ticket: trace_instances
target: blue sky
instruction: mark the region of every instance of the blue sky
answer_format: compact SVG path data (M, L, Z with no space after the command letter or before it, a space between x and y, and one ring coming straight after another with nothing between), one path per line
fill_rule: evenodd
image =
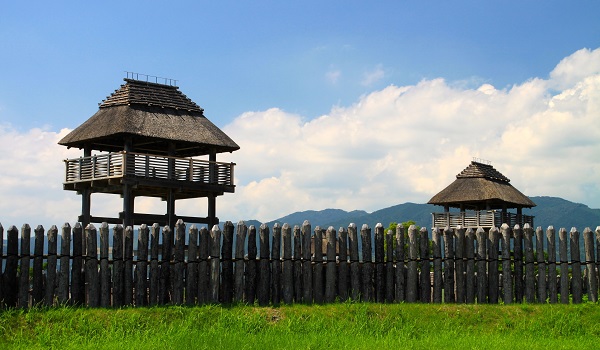
M4 2L0 7L0 136L7 142L22 142L19 151L7 145L0 171L0 196L35 193L41 180L48 198L59 198L53 207L66 208L59 215L77 217L78 196L60 191L61 158L78 154L64 154L54 146L63 129L73 129L96 112L98 103L121 85L125 70L177 79L182 92L204 108L206 116L229 133L243 148L226 159L237 163L238 192L225 201L224 215L231 219L254 218L269 220L296 210L332 208L373 210L408 201L425 202L467 165L472 155L492 160L495 167L513 180L514 186L529 195L555 195L600 208L599 141L574 142L582 137L562 137L551 128L568 116L576 118L586 139L598 137L597 86L589 82L599 76L600 3L596 1L565 2L561 1L423 1L307 1L297 2L167 1L45 2ZM46 169L58 177L33 177L18 193L8 169L20 164L18 159L38 159L43 150L50 153ZM552 162L566 164L568 159L589 175L575 178L560 169L540 180L522 168L526 163L530 172ZM415 135L414 143L440 142L429 150L409 144L378 140L400 133ZM338 170L328 168L324 163L371 169L342 182ZM290 175L299 171L296 164L320 169L311 183ZM572 93L589 97L585 105L554 107ZM297 140L304 156L272 151ZM511 136L517 130L530 137L515 151ZM534 142L539 125L555 119L541 134L553 138ZM404 178L407 171L426 172L418 184ZM9 220L24 220L27 210L10 209ZM276 190L300 196L274 201L270 196ZM556 138L570 146L581 143L575 151L556 150ZM306 141L319 133L323 138L339 136L338 142ZM379 184L410 183L388 192ZM35 215L57 221L58 216L40 211ZM390 170L408 162L411 168L401 172ZM451 123L476 125L456 131ZM370 130L370 122L393 127ZM351 126L368 131L363 135L352 134ZM23 200L22 208L30 208L34 200ZM324 149L315 147L315 142L330 146ZM371 162L358 163L363 155ZM572 155L590 155L579 160Z

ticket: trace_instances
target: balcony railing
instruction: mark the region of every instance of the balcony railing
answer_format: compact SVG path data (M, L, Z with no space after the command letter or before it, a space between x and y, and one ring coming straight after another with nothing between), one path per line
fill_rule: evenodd
M214 162L190 158L183 158L164 156L160 156L129 152L117 152L65 160L66 168L65 184L71 183L127 177L193 182L229 186L234 186L234 163Z
M463 212L455 213L446 212L444 213L432 213L433 223L433 227L455 227L459 225L466 228L476 228L480 227L484 228L499 227L504 223L508 224L511 228L518 223L522 228L525 223L529 223L533 228L533 222L534 216L522 215L494 210L488 211Z

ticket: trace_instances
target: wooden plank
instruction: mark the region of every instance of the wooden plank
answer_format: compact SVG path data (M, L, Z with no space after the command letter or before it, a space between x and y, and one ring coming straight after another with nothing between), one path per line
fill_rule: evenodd
M575 227L571 227L570 236L571 269L572 277L571 281L572 299L573 304L582 302L582 280L581 271L580 254L579 233Z
M124 242L123 259L124 263L123 284L123 301L125 305L133 305L133 239L133 229L131 226L127 226L124 231Z
M196 304L197 295L198 291L198 229L196 225L192 224L189 231L188 255L188 263L186 271L186 291L185 296L187 305L192 305Z
M362 281L361 286L362 300L368 302L373 301L373 269L372 254L371 229L367 224L363 224L361 231L362 253Z
M429 255L429 237L427 229L424 227L420 229L419 236L420 248L419 246L420 254L421 265L420 282L420 301L426 303L431 303L431 280Z
M336 231L331 225L326 232L326 239L327 245L326 249L327 255L326 273L325 280L325 302L330 303L334 302L336 298L337 294L336 276L337 274L336 257L336 244L337 242Z
M178 219L175 225L174 257L174 263L171 270L173 282L172 301L174 305L181 305L184 301L184 270L185 238L186 224L180 219Z
M559 243L560 265L560 301L564 304L568 304L570 300L569 280L567 246L567 232L565 228L561 228L559 231Z
M358 239L357 228L355 224L351 223L348 227L349 250L350 254L350 285L351 291L350 295L353 301L358 301L361 296L360 286L361 286L359 253L358 246Z
M111 306L111 279L110 275L109 254L109 228L108 223L105 222L101 224L99 229L100 237L100 306L106 308Z
M498 272L499 264L499 258L498 254L499 250L500 233L497 227L493 227L489 230L488 237L488 302L491 304L497 304L499 301L499 270Z
M294 279L293 272L292 249L292 235L291 228L288 223L284 223L282 230L282 249L283 253L282 272L282 299L284 303L289 304L293 303L294 295L294 287L293 283Z
M385 269L386 273L385 282L385 299L387 303L392 303L394 300L395 291L394 278L395 273L394 268L394 251L393 246L394 238L393 240L394 233L392 230L388 230L385 237L386 247L386 262ZM341 268L341 261L340 266Z
M256 233L256 229L254 225L250 225L248 232L248 259L245 274L245 301L249 304L253 305L256 299L257 275L257 252Z
M76 223L72 230L73 250L73 256L71 270L71 300L74 305L84 305L85 301L84 289L85 287L83 272L83 258L82 254L83 248L83 229L80 223Z
M239 221L237 225L236 235L235 252L234 291L234 300L240 302L244 300L244 282L245 262L244 255L245 245L247 233L247 227L244 221Z
M501 232L502 238L501 242L502 260L502 271L503 293L503 300L504 304L511 304L513 301L513 294L512 275L511 268L510 251L510 247L511 230L508 224L504 223L501 227Z
M136 272L137 270L135 289L135 302L136 306L144 306L148 305L148 251L149 229L146 224L142 224L138 230L138 239L136 263Z
M220 261L221 239L222 234L220 229L218 225L214 225L210 232L210 281L209 285L210 287L209 302L215 304L220 302L220 288L221 284L220 275Z
M302 301L302 294L303 292L302 285L302 236L300 226L295 225L293 231L293 280L294 284L293 289L294 295L294 299L297 303Z
M594 243L594 233L589 227L585 227L583 234L584 236L585 262L585 266L587 273L588 296L588 300L592 302L597 302L598 298L598 285L597 274L595 268Z
M442 244L440 228L434 227L432 230L432 245L433 267L433 303L442 303L443 299L443 286L442 259L441 248Z
M32 295L32 305L39 305L43 302L44 296L44 277L43 272L44 238L45 229L39 224L34 230L34 235L35 239L34 246L33 277L32 284L33 284Z
M119 307L123 306L123 291L124 289L123 284L124 280L123 275L124 270L123 257L123 244L124 238L123 225L119 224L113 226L113 293L112 297L113 303L113 307L119 308Z
M30 259L30 244L31 228L28 224L24 224L21 229L21 239L20 270L18 293L18 307L23 308L28 308L29 304L29 289L30 283L29 279Z
M547 272L546 268L544 252L544 243L545 239L543 230L541 226L538 226L535 231L536 241L536 252L538 272L537 277L537 301L540 303L545 303L547 298L546 277Z
M260 244L259 249L260 254L258 275L257 298L260 306L265 306L269 304L270 298L270 276L271 278L270 269L270 247L269 242L270 230L266 224L261 224L259 231Z
M88 224L85 229L86 243L85 277L85 281L87 285L87 306L92 307L96 307L100 306L100 284L98 271L97 240L97 230L93 224Z
M467 261L466 264L466 294L465 292L466 303L470 304L475 303L476 289L475 264L475 232L472 228L467 228L465 235L465 253Z
M199 249L198 253L199 257L198 270L198 289L197 296L199 305L205 304L209 302L209 285L210 281L209 270L209 263L208 259L210 254L210 235L209 230L204 226L200 228L199 235Z
M477 303L482 304L487 302L488 287L487 280L488 282L487 273L487 236L485 230L480 227L476 230L477 250Z
M454 273L455 269L454 262L454 258L455 254L454 249L454 231L451 227L446 227L443 232L444 242L444 303L455 303L455 286Z
M53 306L55 301L56 293L55 295L55 290L57 286L57 240L58 228L53 224L47 233L48 247L47 273L45 290L44 299L44 305L49 306ZM0 240L4 239L1 232L0 234ZM0 231L2 231L2 228L0 224ZM0 249L2 249L1 243L0 245ZM2 263L0 258L0 265Z
M418 265L418 259L417 236L418 238L417 230L415 225L410 225L408 232L408 254L409 252L408 261L407 281L406 294L406 302L416 302L418 297L417 293L418 275L417 267Z
M71 234L72 230L69 223L65 223L61 228L61 245L60 268L60 274L58 284L58 301L59 305L66 305L70 300L70 285L69 281L70 261Z
M314 302L318 304L322 304L324 300L323 279L323 268L322 235L323 231L320 226L316 226L314 230L314 237L313 242L314 248L313 259L314 263L313 268L313 296Z
M160 275L159 258L159 247L160 231L160 227L158 223L154 223L151 227L150 236L150 273L149 298L149 305L153 306L158 304L159 288Z
M535 284L534 267L533 240L533 228L527 223L523 227L524 235L525 259L525 301L528 303L535 303Z
M513 232L514 238L513 244L514 246L514 287L515 301L518 303L522 303L524 294L523 271L523 232L519 224L514 226Z
M558 302L558 292L557 277L556 254L556 237L555 230L553 226L549 226L546 231L547 244L548 260L548 299L550 303L554 304Z
M404 228L402 224L398 224L396 228L395 238L396 244L396 255L395 259L396 263L395 270L395 298L396 302L403 302L405 299L405 289L406 285L405 280L405 237Z
M384 267L385 249L385 239L384 228L381 223L377 223L375 227L375 268L375 291L374 300L379 303L383 303L385 300L385 272Z
M301 229L302 235L302 284L303 288L302 301L304 303L312 303L313 299L313 284L311 254L311 225L308 220L305 220L302 225Z
M170 300L171 280L171 268L170 263L172 258L173 252L172 246L173 242L173 232L167 224L162 231L162 247L160 268L159 289L159 305L169 304Z
M274 305L279 305L281 297L281 226L279 223L275 223L273 227L273 232L271 248L271 300Z
M223 227L222 239L221 256L221 302L225 304L230 304L233 300L233 247L234 227L232 221L226 221Z
M339 261L337 281L339 299L343 302L348 300L348 278L349 274L348 261L348 230L340 226L338 233L338 237Z
M19 233L17 228L12 224L7 231L7 254L6 263L3 276L4 278L4 297L5 305L10 308L16 307L18 304L18 299L19 281L17 277L17 273L19 262L18 237Z
M455 239L456 243L455 252L455 260L456 282L456 303L466 303L466 289L465 252L465 248L466 244L465 239L465 229L461 225L457 225L455 232Z

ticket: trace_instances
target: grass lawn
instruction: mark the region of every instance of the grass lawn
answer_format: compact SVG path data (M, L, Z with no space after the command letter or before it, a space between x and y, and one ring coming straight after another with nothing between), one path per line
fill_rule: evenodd
M579 305L451 305L341 303L324 305L298 305L274 307L259 307L243 305L225 306L129 308L119 309L93 309L66 307L62 308L0 311L0 349L262 349L457 349L600 349L600 307L592 302Z

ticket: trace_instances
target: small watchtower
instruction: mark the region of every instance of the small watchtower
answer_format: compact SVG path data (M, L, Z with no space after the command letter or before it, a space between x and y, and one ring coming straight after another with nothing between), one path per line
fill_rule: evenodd
M475 228L480 227L488 229L492 227L500 227L504 222L513 227L516 223L523 227L524 223L528 223L533 227L533 216L522 215L522 208L530 208L536 206L534 202L510 184L510 180L494 168L489 161L474 158L470 165L457 175L456 180L429 200L428 204L444 206L444 213L432 213L434 227L442 228L447 226L454 227L460 225L466 228ZM450 208L457 208L461 211L450 213ZM516 209L516 213L509 212L508 209Z
M84 226L91 222L121 223L125 226L156 223L173 226L178 218L188 222L205 223L211 226L218 223L216 215L216 196L234 192L234 163L217 162L216 153L232 152L240 148L235 142L205 117L202 108L179 91L175 80L128 72L123 85L99 104L99 111L59 141L60 145L82 149L84 154L78 158L65 160L66 169L64 185L65 190L77 191L82 197L82 213L78 219ZM119 194L123 199L123 210L115 217L97 217L90 214L92 193ZM206 197L208 201L208 212L206 217L184 217L175 215L175 201L179 199L197 198ZM162 198L166 203L166 214L160 215L134 212L134 199L141 196Z

